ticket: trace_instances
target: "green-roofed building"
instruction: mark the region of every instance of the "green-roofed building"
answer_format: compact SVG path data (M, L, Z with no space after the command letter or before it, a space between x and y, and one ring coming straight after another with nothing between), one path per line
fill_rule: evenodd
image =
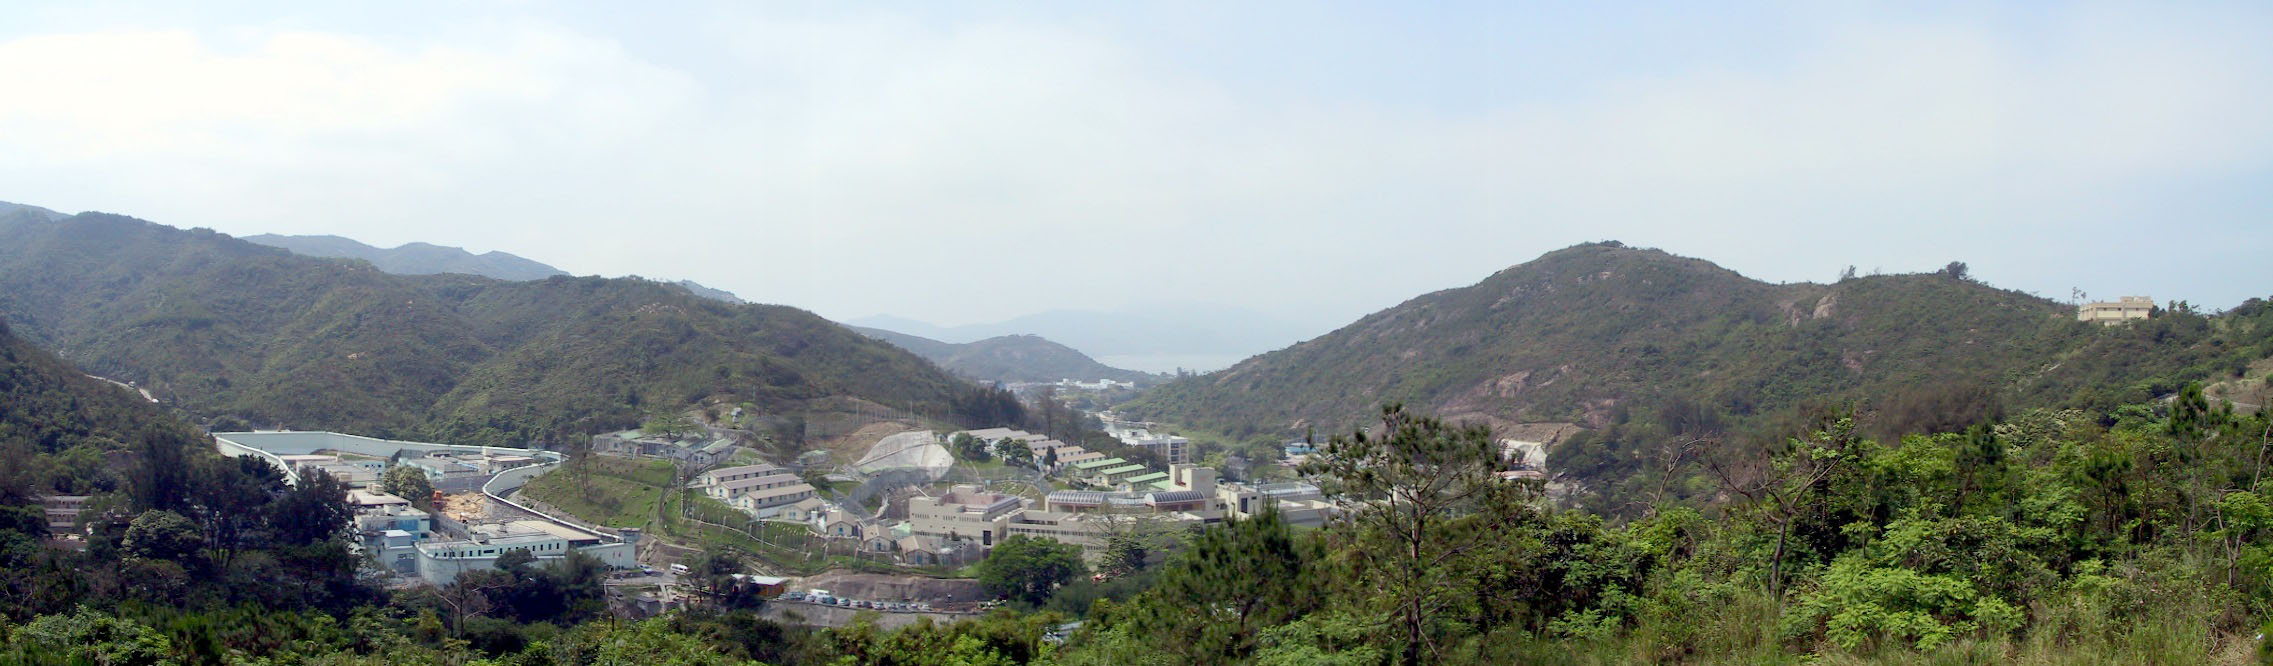
M1089 461L1074 465L1076 469L1086 472L1094 470L1124 466L1130 463L1120 458L1115 457Z
M1164 472L1155 472L1126 478L1122 481L1140 489L1158 482L1165 482L1170 478L1168 474Z
M1107 483L1117 483L1129 477L1145 473L1147 468L1140 464L1127 464L1122 466L1108 468L1096 473Z

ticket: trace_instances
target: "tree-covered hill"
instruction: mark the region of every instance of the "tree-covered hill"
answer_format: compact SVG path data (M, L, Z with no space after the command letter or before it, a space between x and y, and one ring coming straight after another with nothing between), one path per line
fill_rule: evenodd
M513 281L535 280L568 273L557 268L530 259L499 251L476 254L460 248L413 242L393 248L380 248L340 236L260 234L243 238L257 244L282 248L308 256L330 258L350 258L364 260L389 273L412 275L451 273L475 275Z
M1909 404L1920 418L1971 422L2002 405L2085 405L2105 407L2168 393L2186 381L2236 371L2273 350L2273 326L2258 300L2217 318L2174 311L2149 322L2109 328L2075 322L2069 306L1965 279L1962 271L1849 278L1833 284L1768 284L1703 261L1603 242L1563 249L1497 273L1474 285L1423 295L1325 335L1208 375L1183 379L1152 390L1124 409L1144 417L1234 431L1344 429L1386 401L1403 401L1461 419L1480 419L1496 424L1568 421L1603 427L1639 408L1662 412L1678 409L1710 422L1776 413L1813 401L1863 400L1894 416ZM1892 431L1927 424L1899 423Z
M57 220L67 216L58 212L35 206L5 202L0 202L0 220L13 221L46 222Z
M461 248L414 242L391 248L379 248L348 238L330 235L293 235L259 234L242 238L256 244L281 248L309 257L363 260L385 272L402 275L466 274L511 281L528 281L571 275L566 271L537 261L501 251L491 251L477 255ZM671 283L701 297L739 305L748 302L729 292L713 288L688 280L679 280Z
M97 374L136 382L195 414L239 416L259 425L338 429L369 434L444 437L457 441L510 441L629 425L646 409L674 409L709 396L789 412L811 398L846 396L936 414L965 383L912 355L796 308L730 304L699 298L676 286L643 280L559 277L517 283L464 275L390 275L361 262L307 258L205 230L182 230L115 215L89 213L50 223L0 222L0 311L24 335Z
M0 320L0 504L17 503L35 494L91 494L119 489L123 475L105 460L108 454L139 449L152 442L171 443L202 440L195 430L132 391L91 377L18 336Z
M1159 381L1160 376L1107 366L1077 350L1035 335L1006 335L958 344L882 329L852 326L853 330L910 351L962 376L985 381L1012 382L1049 382L1063 379L1128 381L1146 385Z

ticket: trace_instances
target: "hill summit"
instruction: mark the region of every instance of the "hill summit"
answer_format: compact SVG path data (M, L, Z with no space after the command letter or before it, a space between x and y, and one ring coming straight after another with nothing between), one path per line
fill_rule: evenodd
M2047 404L2144 400L2186 378L2238 360L2228 339L2263 347L2265 333L2219 332L2192 312L2141 325L2105 327L2077 322L2069 305L1968 280L1959 272L1858 277L1831 284L1760 282L1702 260L1610 242L1569 247L1500 271L1470 286L1426 294L1290 348L1253 357L1223 371L1170 382L1125 407L1138 416L1242 432L1354 426L1384 402L1401 401L1461 419L1481 420L1506 428L1522 423L1573 422L1600 427L1635 407L1677 402L1736 419L1829 399L1875 401L1954 392L1986 393L1991 402Z
M85 213L54 222L0 221L0 311L21 335L94 372L139 385L196 415L241 417L253 424L499 444L634 425L647 411L679 409L703 400L752 405L765 414L797 414L813 404L851 399L924 413L935 413L969 384L898 348L863 337L807 311L772 305L736 305L697 297L679 286L641 279L555 276L541 280L510 282L463 274L408 276L385 273L366 263L307 258L206 230L181 230L118 215Z
M1036 335L1003 335L967 343L953 343L877 328L850 326L853 330L908 350L950 371L976 380L996 382L1052 382L1065 379L1087 380L1106 379L1150 385L1160 380L1162 376L1107 366L1079 351Z

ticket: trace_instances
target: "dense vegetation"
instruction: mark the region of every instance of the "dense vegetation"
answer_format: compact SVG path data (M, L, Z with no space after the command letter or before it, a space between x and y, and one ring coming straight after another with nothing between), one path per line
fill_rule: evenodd
M1543 509L1535 487L1493 480L1497 455L1489 432L1392 411L1371 436L1336 438L1329 463L1312 467L1352 509L1330 529L1306 535L1239 523L1211 530L1162 574L1163 585L1095 614L1064 663L1749 663L1850 662L2198 663L2255 661L2263 648L2255 633L2273 610L2272 544L2264 473L2273 422L2214 408L2191 388L2170 404L2128 406L2108 415L2038 409L1960 432L1883 441L1861 435L1850 415L1830 414L1810 431L1768 447L1726 453L1712 464L1722 491L1715 503L1654 505L1639 519L1615 524L1590 513ZM1270 613L1258 622L1244 616L1248 608Z
M1007 335L988 338L968 343L950 343L882 329L853 326L854 330L910 351L955 373L975 380L993 382L1053 382L1065 379L1087 380L1108 379L1149 385L1160 380L1161 376L1107 366L1079 351L1035 335Z
M1485 420L1502 426L1528 422L1575 422L1594 427L1611 423L1621 408L1650 407L1680 399L1732 421L1786 413L1806 402L1861 400L1874 411L1883 403L1927 403L1950 394L1976 393L2007 406L2067 406L2105 409L2166 394L2191 379L2238 372L2248 361L2273 355L2273 320L2260 300L2212 318L2181 308L2149 324L2107 328L2075 322L2067 305L1970 281L1962 272L1854 277L1831 284L1767 284L1698 260L1604 242L1560 250L1502 271L1472 286L1423 295L1313 340L1247 360L1227 370L1171 382L1123 407L1136 416L1225 431L1241 438L1253 433L1298 434L1309 428L1327 431L1358 424L1373 406L1392 400L1429 408L1452 418Z
M300 257L203 230L184 231L119 216L89 213L54 222L0 221L0 316L16 323L18 332L99 375L137 382L171 404L232 427L276 425L467 443L545 442L576 433L634 426L645 411L678 408L708 398L788 413L825 396L850 396L926 414L943 413L950 396L968 385L909 354L792 307L722 304L646 280L555 277L533 282L505 282L462 275L396 276L360 264Z
M1324 530L1294 531L1273 514L1207 528L1157 559L1101 583L1079 579L1079 564L1046 542L1008 543L980 567L1015 608L961 623L882 630L866 619L840 629L803 631L750 616L763 602L733 587L731 552L698 560L690 584L713 600L706 608L634 624L602 620L590 562L511 566L440 589L381 594L336 577L339 594L310 594L325 570L275 570L293 539L280 521L247 523L277 541L252 543L224 565L210 526L190 517L218 496L192 489L175 512L143 510L115 543L85 553L12 548L14 584L72 581L65 592L9 594L6 661L25 663L219 661L221 655L281 662L587 664L635 658L655 663L1066 664L1722 663L2237 663L2260 659L2259 627L2273 610L2273 522L2264 475L2273 422L2216 408L2190 388L2175 402L2127 406L2110 415L2039 409L1961 432L1882 441L1859 434L1850 415L1832 415L1801 436L1714 462L1723 497L1708 504L1663 503L1630 522L1549 507L1536 484L1497 480L1502 463L1490 431L1391 409L1375 429L1329 441L1330 460L1309 468L1346 511ZM199 576L165 577L175 566L226 575L247 567L295 585L220 585ZM307 508L290 490L270 502Z
M10 504L26 502L32 494L90 495L121 490L124 480L108 461L152 442L195 440L201 436L132 392L86 376L50 354L16 337L4 321L0 321L0 500Z

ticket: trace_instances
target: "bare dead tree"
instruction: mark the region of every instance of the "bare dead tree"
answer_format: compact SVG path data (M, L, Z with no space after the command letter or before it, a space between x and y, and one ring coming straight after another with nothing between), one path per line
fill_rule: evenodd
M1793 524L1804 510L1816 485L1828 477L1835 469L1811 442L1796 442L1785 455L1775 455L1766 451L1741 459L1734 466L1709 458L1706 465L1719 479L1724 489L1744 498L1747 506L1777 527L1776 545L1772 557L1769 585L1771 595L1781 598L1782 585L1781 570Z

